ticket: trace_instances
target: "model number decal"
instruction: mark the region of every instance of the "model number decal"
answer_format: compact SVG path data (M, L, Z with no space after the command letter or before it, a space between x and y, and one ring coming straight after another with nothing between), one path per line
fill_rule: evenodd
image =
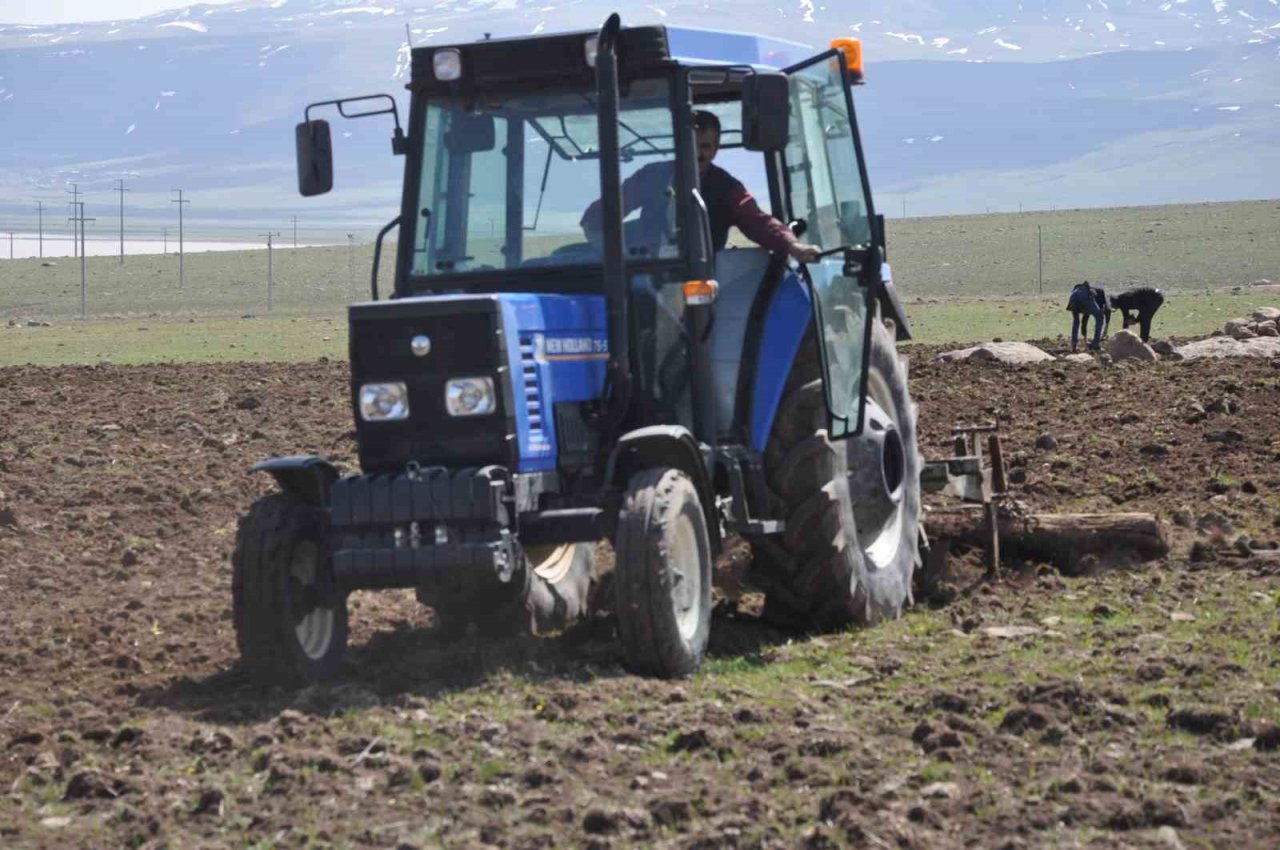
M543 353L548 357L600 354L608 354L608 342L606 337L575 336L571 337L559 337L545 336L543 347Z

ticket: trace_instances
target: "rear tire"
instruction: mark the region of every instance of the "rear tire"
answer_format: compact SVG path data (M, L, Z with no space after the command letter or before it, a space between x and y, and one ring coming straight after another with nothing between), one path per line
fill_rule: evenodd
M312 506L288 495L276 494L257 500L240 522L233 556L233 616L241 659L251 679L262 685L314 683L335 676L344 657L348 639L347 600L332 589L332 578L323 513Z
M639 472L630 479L619 518L615 546L615 605L625 664L632 672L666 678L686 677L701 669L710 631L712 576L712 554L705 516L694 483L681 471L668 468L655 468Z
M766 590L765 617L804 631L829 631L854 623L864 624L897 617L910 599L911 577L918 558L919 485L920 463L916 445L914 405L909 400L905 366L897 356L891 331L878 321L873 328L869 380L869 398L889 401L891 409L877 419L896 433L893 458L872 468L864 462L873 439L884 440L884 434L831 442L827 430L828 418L817 343L810 332L793 365L765 452L766 476L778 510L786 518L786 529L779 538L765 538L753 543L754 577ZM893 511L867 500L869 476L893 478ZM859 516L869 523L865 534L858 524Z

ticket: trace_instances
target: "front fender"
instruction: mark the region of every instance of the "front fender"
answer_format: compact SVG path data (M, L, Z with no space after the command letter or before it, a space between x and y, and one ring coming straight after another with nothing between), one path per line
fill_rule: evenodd
M339 477L338 469L319 456L307 455L272 458L253 465L252 471L262 471L270 473L283 491L318 507L328 507L330 490Z
M650 426L631 431L620 438L610 455L606 469L606 483L619 492L634 473L648 468L667 467L679 469L692 480L702 505L713 547L719 549L719 522L713 485L701 448L689 430L681 426Z

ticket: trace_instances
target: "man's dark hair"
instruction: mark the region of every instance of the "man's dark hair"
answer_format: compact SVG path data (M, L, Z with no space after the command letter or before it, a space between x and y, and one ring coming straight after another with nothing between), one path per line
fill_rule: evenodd
M713 130L718 138L721 134L721 125L718 116L709 111L703 110L699 110L694 112L694 126L696 132L700 133L707 130Z

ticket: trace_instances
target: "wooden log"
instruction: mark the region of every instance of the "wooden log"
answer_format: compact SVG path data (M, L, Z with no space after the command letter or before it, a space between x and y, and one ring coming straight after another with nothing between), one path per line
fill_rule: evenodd
M1016 517L1001 510L998 524L1000 545L1004 554L1051 563L1068 570L1074 570L1082 557L1092 555L1102 560L1153 560L1166 556L1170 548L1163 526L1154 515L1141 513L1095 514L1034 514ZM925 514L924 521L929 537L980 547L985 544L983 514L979 506L932 511Z

